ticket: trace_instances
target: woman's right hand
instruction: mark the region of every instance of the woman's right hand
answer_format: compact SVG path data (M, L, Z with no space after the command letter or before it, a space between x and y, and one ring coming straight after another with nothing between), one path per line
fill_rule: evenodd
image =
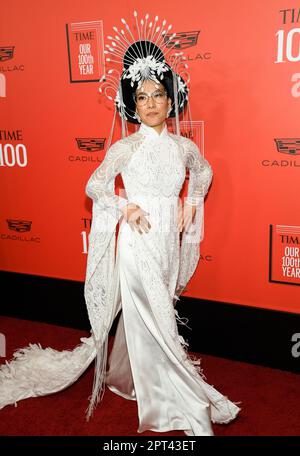
M141 234L142 234L142 230L144 230L144 232L148 232L151 227L150 222L146 219L145 215L149 215L149 214L134 203L130 203L128 204L122 208L122 210L125 220L130 226L133 231L136 230Z

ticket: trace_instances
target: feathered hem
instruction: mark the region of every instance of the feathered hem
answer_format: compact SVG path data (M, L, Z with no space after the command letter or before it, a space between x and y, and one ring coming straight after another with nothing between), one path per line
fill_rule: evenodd
M44 348L39 344L31 344L14 352L12 360L0 366L0 409L10 404L14 404L23 399L51 394L63 390L75 382L87 368L94 359L96 352L92 338L81 338L81 343L72 350L67 350L59 351L49 347Z

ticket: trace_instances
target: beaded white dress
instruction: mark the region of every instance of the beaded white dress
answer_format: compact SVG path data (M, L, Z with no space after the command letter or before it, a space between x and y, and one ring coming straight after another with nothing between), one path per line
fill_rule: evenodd
M189 139L169 133L166 124L160 135L154 129L142 123L138 132L115 143L108 151L104 160L91 176L86 187L86 193L93 201L93 220L90 234L85 289L85 296L92 334L90 338L81 338L81 344L73 350L58 351L32 344L14 355L16 359L0 367L0 408L24 398L54 393L68 387L77 380L96 357L95 370L99 384L106 384L111 391L127 399L137 401L139 422L138 433L148 430L162 432L172 430L182 430L188 435L213 435L212 423L227 423L234 419L241 409L207 382L199 361L188 353L188 344L178 332L177 321L183 323L175 307L176 302L195 270L200 256L199 245L203 235L203 214L204 198L210 185L213 173L210 164L200 155L198 147ZM181 243L177 221L178 199L186 174L186 167L190 170L187 203L196 206L195 224L183 235ZM149 213L146 217L151 225L149 232L141 234L132 230L129 224L125 222L121 209L129 202L133 202ZM121 310L112 352L107 356L108 333L114 319ZM119 173L122 177L127 197L116 195L114 191L114 180ZM114 236L117 222L121 221L117 243Z
M201 368L197 366L197 361L190 356L185 348L187 344L178 333L174 302L180 263L179 234L176 211L179 194L185 179L186 165L180 149L169 133L166 126L160 134L153 128L142 123L138 133L144 137L142 142L121 174L126 192L128 201L134 202L150 214L146 217L152 225L149 232L141 234L133 231L128 224L122 221L118 238L117 253L117 262L120 276L119 289L122 310L117 329L115 341L110 357L106 383L111 390L125 398L137 401L139 420L138 432L149 430L157 431L186 430L187 435L213 435L211 421L227 422L234 418L240 409L204 381L205 377ZM212 178L211 166L202 158L201 191L206 193ZM191 204L196 197L196 189L188 200Z

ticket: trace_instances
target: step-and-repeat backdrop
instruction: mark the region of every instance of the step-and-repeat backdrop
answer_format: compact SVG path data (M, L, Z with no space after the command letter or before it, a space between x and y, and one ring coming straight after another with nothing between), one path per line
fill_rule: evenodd
M176 33L177 48L186 54L191 80L191 110L193 122L190 133L185 126L184 132L194 138L214 171L214 178L205 202L205 220L204 239L201 244L201 260L185 295L196 297L294 312L299 312L300 258L300 202L300 6L298 1L284 0L251 1L219 0L190 2L154 0L145 6L144 2L116 0L109 7L99 0L17 1L2 3L0 19L0 168L1 190L0 228L1 270L83 281L85 275L92 202L85 194L85 186L90 175L104 158L113 115L113 105L99 93L99 80L105 71L104 49L113 26L122 27L121 17L133 24L133 10L137 10L139 18L159 16L159 20L166 19ZM116 192L123 188L120 175L116 181ZM118 120L114 141L120 138L120 124ZM183 193L187 190L188 172Z

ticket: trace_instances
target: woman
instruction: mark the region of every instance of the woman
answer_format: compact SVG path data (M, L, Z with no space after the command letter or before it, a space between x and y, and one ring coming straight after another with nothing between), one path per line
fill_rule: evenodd
M166 121L167 117L175 117L178 126L178 115L186 107L188 91L184 80L166 63L162 52L155 43L145 40L138 40L128 46L122 59L123 69L115 99L122 120L141 125L137 132L118 141L110 147L104 161L91 177L85 191L102 210L93 210L92 243L96 247L95 225L102 220L103 213L108 213L121 222L117 245L116 268L118 275L113 287L118 288L114 315L122 309L105 379L106 383L111 390L128 399L137 400L139 417L138 433L150 429L156 431L183 429L187 435L213 435L210 421L222 423L228 422L236 416L240 408L205 382L199 360L194 359L188 354L186 341L179 335L176 320L182 323L173 306L193 274L199 259L199 242L202 234L204 198L212 181L212 168L200 154L194 142L186 138L168 132ZM87 273L86 288L86 298L91 324L100 341L99 369L95 371L94 392L91 403L98 401L104 375L103 328L98 332L100 320L96 321L94 309L105 308L107 300L98 306L93 296L98 283L104 283L97 276L96 264L100 264L100 255L93 261L95 248L91 249L90 262L94 267ZM122 175L127 198L114 195L112 182L118 173ZM182 210L179 195L185 179L185 167L190 169L188 195ZM112 232L114 225L114 221L107 232ZM180 231L182 231L182 241L180 246ZM108 295L106 288L101 295Z
M122 58L124 69L118 84L115 103L121 117L123 138L109 147L102 163L93 173L86 186L86 193L93 201L93 214L90 234L85 287L85 296L91 327L91 338L81 338L82 343L72 351L59 351L34 345L16 352L14 361L0 368L0 408L23 398L53 393L69 386L77 380L93 360L95 360L95 377L87 417L91 416L96 405L103 396L105 384L114 392L127 399L137 401L139 420L138 433L149 429L156 431L182 430L188 435L214 435L210 422L227 423L236 417L241 409L206 382L198 360L189 355L186 341L178 334L177 321L183 324L174 305L192 276L199 261L199 244L202 238L204 198L212 180L212 167L200 154L193 140L180 136L178 116L187 104L188 92L185 81L166 62L162 51L155 41L138 39L128 47L123 43L120 49L127 48ZM109 329L121 309L113 348L108 358L107 353ZM185 179L186 166L189 170L188 195L181 209L179 194ZM116 195L114 189L115 177L121 173L127 197ZM126 121L141 125L136 133L126 136ZM166 121L169 116L176 119L176 134L168 133ZM116 224L121 221L116 247L115 242ZM112 52L121 55L117 44Z
M178 196L185 178L185 164L177 143L167 129L166 120L172 101L163 85L146 79L136 93L136 109L141 121L141 127L135 135L140 138L140 144L128 165L121 174L130 203L123 206L122 211L124 215L119 234L118 243L122 312L119 320L115 341L109 360L109 369L106 382L110 389L125 398L137 400L139 417L138 433L149 429L162 432L181 428L188 435L213 435L211 421L225 422L234 418L239 408L206 384L190 358L186 354L183 340L178 334L173 304L179 265L179 233L182 229L187 230L195 216L196 206L186 204L183 211L175 212L178 205ZM212 174L210 165L202 158L202 172L198 177L207 189L210 183ZM187 138L184 142L186 151L197 149ZM87 192L93 196L93 177L87 187Z

